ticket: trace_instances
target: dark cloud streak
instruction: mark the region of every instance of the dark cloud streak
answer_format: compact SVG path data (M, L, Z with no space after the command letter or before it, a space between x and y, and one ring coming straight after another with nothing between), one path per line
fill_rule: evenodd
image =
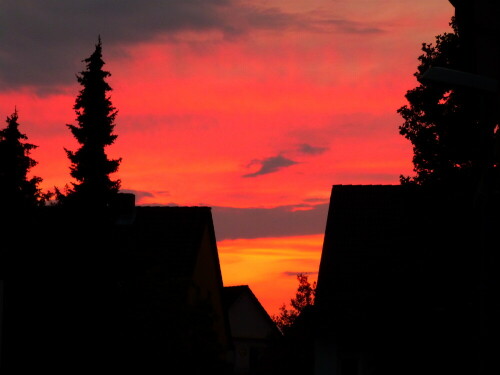
M301 153L309 155L318 155L322 154L328 150L328 148L326 147L321 147L313 146L309 144L304 143L299 145L298 144L298 149Z
M316 276L318 275L318 271L313 271L315 272L310 271L306 272L298 272L290 271L286 271L282 273L282 274L286 276L291 276L296 277L299 273L304 275L311 276Z
M211 207L217 241L228 239L247 239L269 237L282 237L320 234L324 233L329 206L329 198L310 198L303 201L311 203L303 203L266 208L242 208L219 206L203 204L198 205ZM121 192L136 194L136 202L143 197L151 198L160 195L168 195L168 192L150 192L125 189ZM144 205L139 203L138 206L179 206L175 203L163 204L148 203Z
M120 190L121 193L134 194L136 199L136 202L141 200L143 198L151 198L155 196L151 193L151 192L135 190L121 189L123 190Z
M280 155L276 155L278 156L269 157L261 160L257 159L252 161L249 165L249 167L256 164L261 167L255 172L243 175L243 177L247 178L251 177L255 177L267 174L274 173L284 168L289 167L299 163Z
M68 1L55 0L3 0L0 4L0 85L4 91L22 86L35 87L39 93L50 93L67 84L75 82L74 74L82 69L81 60L91 54L98 35L102 36L106 56L125 54L120 46L149 41L161 36L174 43L177 33L185 31L203 32L214 31L220 32L227 40L248 34L255 30L283 30L290 29L323 32L339 31L355 33L374 32L378 30L347 20L327 20L316 14L292 14L274 7L260 8L249 2L238 0L75 0Z
M230 0L180 0L74 0L70 1L50 0L4 0L0 6L0 22L2 29L0 36L0 82L4 88L20 85L50 86L56 84L64 84L74 78L75 69L82 70L79 63L91 52L99 34L103 36L103 42L105 46L134 43L148 40L161 33L165 33L192 30L204 31L218 29L229 33L230 27L224 20L221 10L230 5Z
M292 206L281 206L273 208L250 208L212 207L213 217L217 240L245 238L279 237L320 234L324 234L329 203L315 205L310 205L307 210L301 209L296 210L296 208L304 208L304 205Z

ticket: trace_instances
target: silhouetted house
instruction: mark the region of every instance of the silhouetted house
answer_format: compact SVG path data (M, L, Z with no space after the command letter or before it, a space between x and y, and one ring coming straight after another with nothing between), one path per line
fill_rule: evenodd
M271 346L275 344L277 339L281 337L281 333L271 318L251 290L248 285L242 285L238 286L228 286L224 287L224 304L227 311L234 347L234 375L241 375L256 374L260 367L263 359L267 354Z
M166 359L176 360L182 356L187 361L186 366L193 366L193 370L210 369L210 363L229 366L232 350L230 330L223 304L223 285L210 207L135 207L135 217L128 223L120 224L115 234L120 251L126 253L129 263L121 267L125 274L121 278L120 290L122 299L129 308L129 314L124 322L131 321L137 324L131 345L140 339L143 352L145 341L151 340L151 346L145 352L157 351L160 363ZM168 355L162 355L162 348ZM171 353L176 353L172 359Z
M458 191L433 191L413 186L387 185L334 185L332 191L319 272L315 305L317 310L316 345L316 374L356 375L375 374L428 374L479 373L480 358L484 353L479 338L479 328L484 322L480 295L482 270L485 262L483 249L488 233L483 231L485 222L476 207L473 194ZM498 255L488 261L497 262ZM492 302L498 301L498 294ZM490 347L498 348L498 343Z
M84 213L80 216L56 207L50 207L37 213L34 220L38 225L34 236L41 245L27 252L28 257L20 256L10 257L16 269L23 270L23 277L5 283L4 334L6 369L48 370L52 373L75 373L81 370L128 371L145 374L168 372L174 369L186 374L195 374L209 372L226 373L232 366L232 343L229 325L223 303L223 285L210 207L147 207L135 206L133 197L123 195L128 204L121 203L112 210L112 214ZM43 235L56 232L51 237Z

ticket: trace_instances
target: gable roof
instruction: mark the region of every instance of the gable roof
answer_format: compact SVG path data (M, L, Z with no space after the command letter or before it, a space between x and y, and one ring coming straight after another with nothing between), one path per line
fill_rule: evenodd
M137 261L141 260L155 267L165 267L173 278L188 278L192 276L198 251L205 231L209 232L211 242L216 248L211 211L210 207L195 206L191 207L172 207L136 206L133 218L124 224L120 224L115 227L114 237L119 250L135 255Z
M0 253L16 279L6 287L10 297L6 318L13 337L44 337L43 348L36 348L36 353L19 346L19 360L28 353L39 358L51 358L51 353L64 353L61 357L67 357L67 363L90 347L105 354L115 366L114 357L129 360L124 353L134 353L158 364L178 343L178 337L188 340L187 334L194 335L200 330L205 330L211 322L196 318L205 313L204 306L187 304L187 290L193 283L199 248L213 252L215 262L209 262L219 280L202 286L217 289L215 294L222 293L222 284L211 211L211 207L145 207L129 205L108 216L87 211L83 213L56 206L36 210L21 229L24 237L15 237L18 246L7 254Z
M193 272L198 250L203 237L208 234L211 245L217 249L211 209L205 206L178 207L150 206L136 206L130 194L118 194L126 202L103 214L77 211L57 206L42 207L25 218L22 226L11 223L12 248L7 255L12 266L7 270L15 275L22 271L28 275L36 275L40 272L57 279L59 271L71 278L75 272L93 273L96 267L100 267L103 272L108 274L112 271L131 272L138 266L161 266L174 278L189 278Z
M391 352L393 357L406 358L425 349L434 355L445 347L450 355L464 349L459 347L473 325L467 325L477 313L475 290L479 278L478 217L474 215L472 195L458 190L435 191L414 186L394 185L335 185L332 189L324 241L320 263L315 303L318 315L318 334L327 340L336 340L339 349L348 352L378 351L375 356L381 358Z
M472 217L472 201L457 192L438 193L410 186L394 185L335 185L332 189L318 278L316 303L322 305L334 293L344 291L342 295L359 295L366 287L376 293L383 293L389 288L393 291L397 286L399 277L403 280L410 276L405 271L417 272L434 263L435 271L462 256L461 252L471 241L470 233L473 229L469 221Z
M236 299L240 297L242 293L248 293L250 289L249 289L248 285L239 285L237 286L225 286L223 292L224 302L224 306L227 308L231 306L236 300Z
M238 299L245 295L249 296L256 306L258 306L259 310L269 317L267 312L262 305L258 299L254 294L248 285L238 285L234 286L225 286L223 290L223 302L226 310L230 308Z
M241 298L248 296L254 305L257 309L263 319L265 319L266 323L271 326L275 329L277 335L281 335L275 323L252 291L248 285L238 285L236 286L225 286L223 289L223 302L225 310L229 311L234 304Z

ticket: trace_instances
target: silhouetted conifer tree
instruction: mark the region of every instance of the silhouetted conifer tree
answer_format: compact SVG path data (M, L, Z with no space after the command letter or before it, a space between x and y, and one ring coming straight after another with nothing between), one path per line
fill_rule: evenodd
M30 152L38 146L25 142L27 136L19 131L18 115L17 110L12 115L7 117L7 127L0 131L0 197L2 198L3 206L10 209L21 210L35 207L41 205L45 202L46 197L38 186L42 179L39 177L27 177L31 168L37 165L36 161L30 157Z
M435 44L422 43L423 54L417 59L421 62L415 75L419 81L419 86L407 92L405 96L408 103L397 110L405 121L399 128L400 134L412 142L414 152L413 161L415 177L401 176L401 182L430 186L475 186L483 174L487 156L489 158L490 167L496 166L497 162L485 153L493 149L493 140L495 136L495 125L498 119L488 119L481 117L487 103L481 94L469 88L422 80L423 74L432 66L464 71L470 70L464 58L463 43L453 17L450 25L454 31L435 36Z
M118 170L121 159L109 159L105 151L106 147L112 145L117 137L113 134L117 112L111 102L109 93L112 89L106 80L111 74L103 69L105 63L102 58L102 44L100 36L93 53L83 61L86 65L86 69L77 74L77 80L82 87L75 101L74 107L77 123L67 125L80 146L76 151L65 150L71 163L70 174L76 180L62 192L56 188L56 197L59 203L56 209L57 228L59 232L57 244L71 244L71 252L64 246L59 246L56 260L62 265L53 273L58 273L65 282L54 287L66 306L72 306L64 321L57 324L59 334L63 337L65 324L78 332L76 340L71 344L83 347L92 346L94 353L85 365L94 366L102 360L104 364L110 365L110 361L105 359L105 348L112 339L109 333L114 311L112 290L113 280L116 270L112 262L116 254L116 249L109 244L113 234L113 210L109 209L117 196L120 186L120 180L111 180L109 175ZM72 269L70 273L63 273L68 266ZM90 279L84 275L93 274Z
M77 125L67 125L81 146L76 152L65 150L71 162L71 174L78 182L73 184L72 188L67 187L65 195L57 190L58 198L64 203L75 204L85 207L107 207L120 188L120 180L111 180L109 175L117 171L122 159L109 160L105 152L105 147L113 144L117 136L113 134L117 112L113 106L107 92L112 90L105 79L112 74L102 69L105 63L102 58L102 46L100 36L95 50L89 58L82 61L86 63L86 70L81 72L77 77L78 81L83 87L76 99L74 109L77 115Z

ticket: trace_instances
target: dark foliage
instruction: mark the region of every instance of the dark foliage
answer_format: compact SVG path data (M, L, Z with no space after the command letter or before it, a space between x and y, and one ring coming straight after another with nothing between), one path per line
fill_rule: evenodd
M262 360L256 373L262 375L294 374L301 375L314 374L315 349L316 321L316 312L314 304L307 304L302 307L300 314L297 315L292 324L286 327L285 334L274 341Z
M284 303L280 308L280 313L271 317L283 335L275 340L261 362L257 373L262 375L279 374L300 374L302 375L314 373L314 349L315 321L315 308L314 303L316 291L316 282L310 283L306 274L301 273L297 274L298 285L295 297L291 299L289 309Z
M38 186L42 179L39 177L28 177L31 168L37 165L36 161L30 157L30 152L38 146L25 142L27 136L19 131L18 115L17 110L11 115L7 117L7 127L0 131L0 195L2 198L2 205L7 208L19 210L43 205L47 196L43 194Z
M418 58L420 64L415 75L419 81L419 86L407 92L405 96L409 103L396 111L404 118L404 123L399 127L400 133L412 143L414 152L413 161L415 177L401 176L401 182L432 186L440 185L445 186L455 185L457 186L476 185L480 179L485 176L485 169L493 169L496 174L497 161L492 154L494 139L497 133L497 115L487 115L493 108L487 95L469 88L421 80L423 75L430 67L440 67L464 71L470 69L465 64L464 53L459 32L453 18L450 24L454 30L437 36L434 44L422 43L423 54Z
M75 203L81 206L89 207L106 207L116 195L120 187L120 180L110 180L109 174L117 172L121 159L108 159L104 148L113 144L117 136L113 134L117 112L113 106L107 92L112 90L106 81L110 73L103 70L104 62L102 58L102 48L100 37L90 58L83 60L86 64L86 70L81 72L77 77L79 83L83 86L75 102L74 108L77 115L77 125L67 125L81 146L76 152L65 150L71 162L71 176L78 180L70 187L66 187L65 195L57 190L59 200L68 203Z
M304 309L314 304L314 300L316 288L316 282L310 283L306 274L298 273L297 278L299 283L295 297L290 300L290 308L287 308L284 303L280 308L280 313L271 317L280 330L284 333L293 325Z

